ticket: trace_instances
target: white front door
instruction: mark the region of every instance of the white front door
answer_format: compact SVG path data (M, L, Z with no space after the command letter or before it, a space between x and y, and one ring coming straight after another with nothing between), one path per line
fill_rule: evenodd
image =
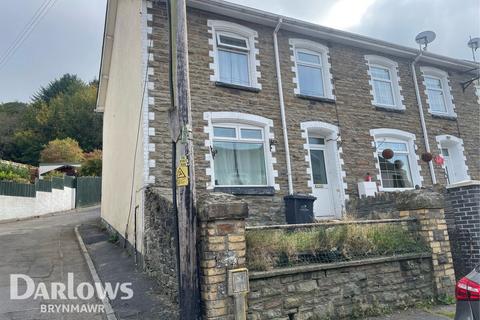
M447 177L448 183L449 184L455 183L458 180L456 176L455 169L454 165L450 156L450 152L448 148L442 148L442 154L444 158L444 163Z
M312 195L317 198L314 203L314 213L316 217L321 218L333 217L336 215L335 202L333 196L334 183L332 183L335 178L335 174L332 174L332 170L335 171L335 165L328 160L332 158L327 149L325 143L326 138L313 136L309 136L308 140L309 142L309 147L310 163L312 183Z

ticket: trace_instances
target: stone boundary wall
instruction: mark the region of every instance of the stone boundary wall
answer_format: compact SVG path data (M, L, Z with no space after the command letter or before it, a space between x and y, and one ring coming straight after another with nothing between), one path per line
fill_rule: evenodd
M177 245L175 236L176 226L172 203L171 190L160 188L147 188L145 192L145 218L144 241L144 265L145 271L156 279L162 288L162 294L165 295L172 304L174 308L178 308L179 304L178 299L178 288L176 250Z
M470 272L476 265L480 264L480 181L471 181L467 183L463 183L447 187L445 194L446 205L445 214L452 251L456 276L457 280Z
M345 319L395 308L402 308L434 297L434 292L431 257L427 254L418 254L386 258L370 259L360 261L306 266L251 273L250 278L250 292L248 298L249 309L248 318L253 320L268 319L327 319L331 317L337 319Z

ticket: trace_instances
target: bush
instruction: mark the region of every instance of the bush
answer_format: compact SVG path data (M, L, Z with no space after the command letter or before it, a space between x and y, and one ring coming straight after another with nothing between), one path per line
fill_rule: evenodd
M101 176L102 174L102 151L100 150L95 150L89 153L85 153L84 157L85 159L82 163L82 165L79 171L79 175L82 176Z
M252 270L267 270L278 267L286 267L298 264L311 263L326 263L340 261L347 261L362 258L429 251L427 245L418 235L407 230L400 225L388 224L348 224L346 225L330 225L293 230L249 230L246 237L247 245L247 259L248 267Z
M53 163L60 163L64 162L75 163L81 163L84 159L83 152L79 145L77 141L70 138L63 139L56 139L49 142L40 153L40 161L44 162Z
M17 182L20 183L29 183L30 181L30 171L28 168L24 167L16 166L9 164L4 163L0 163L0 180Z

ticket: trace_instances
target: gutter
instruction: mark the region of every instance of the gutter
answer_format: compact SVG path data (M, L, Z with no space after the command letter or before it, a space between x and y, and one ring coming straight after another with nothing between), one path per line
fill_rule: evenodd
M292 175L289 146L287 126L286 122L285 107L281 74L280 60L279 55L277 34L281 26L283 21L282 17L280 17L273 34L275 61L277 80L278 91L279 97L281 117L283 134L284 138L284 143L286 159L287 172L288 184L288 189L289 195L293 195L293 188Z
M106 6L105 23L100 66L99 75L99 83L97 91L97 96L95 112L104 112L108 82L110 70L112 50L113 50L114 34L116 22L116 17L118 4L118 0L108 0Z
M428 134L425 121L422 102L419 89L416 72L415 65L423 55L423 49L419 53L411 64L412 74L414 83L417 102L418 107L419 111L421 126L424 139L425 148L427 153L431 152L428 138ZM431 177L432 183L434 186L437 182L432 161L428 161Z
M186 4L190 7L227 16L272 27L276 26L280 17L282 20L282 29L318 38L319 39L341 43L356 47L364 48L394 55L406 58L414 58L419 54L419 50L409 47L391 43L384 41L356 34L327 27L293 18L283 16L276 14L221 0L188 0ZM427 52L423 54L423 61L431 63L436 65L455 69L461 71L466 71L473 68L478 68L478 63L471 61L447 57L440 55Z

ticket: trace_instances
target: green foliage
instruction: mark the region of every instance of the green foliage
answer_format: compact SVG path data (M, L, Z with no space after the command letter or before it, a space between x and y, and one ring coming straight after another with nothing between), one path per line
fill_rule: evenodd
M83 86L84 86L84 82L75 75L69 74L68 73L64 75L59 79L52 80L46 87L41 87L39 91L33 95L32 101L35 103L38 102L43 102L48 103L54 98L62 94L68 94L72 93L76 91Z
M3 148L0 139L0 148L3 152L2 157L9 160L36 165L39 161L40 153L45 145L51 140L70 138L77 140L82 149L88 152L102 147L102 115L94 112L98 82L94 81L87 84L74 75L67 74L62 77L51 82L34 95L32 102L18 113L18 117L5 134L9 140L9 148ZM13 112L9 108L8 115ZM0 135L4 132L0 129ZM0 119L2 114L0 109ZM0 120L0 128L2 123Z
M30 172L28 168L20 167L8 164L2 163L0 163L0 180L17 182L20 183L29 183L30 176Z
M80 147L77 141L70 138L66 138L64 139L56 139L49 142L41 152L40 157L40 161L48 163L58 163L65 162L74 163L78 163L82 162L84 158L82 149Z
M8 103L0 104L0 159L9 159L12 154L18 153L13 142L14 133L18 126L27 107L27 104L20 102L10 102Z
M247 245L247 262L251 270L266 270L278 267L282 267L309 262L302 259L306 255L316 262L325 262L344 261L377 256L388 256L407 253L424 252L428 251L425 242L401 226L392 224L348 224L346 225L331 225L295 230L249 230L246 237Z
M93 151L84 155L85 159L82 163L82 167L80 169L80 173L79 171L80 176L99 176L99 178L102 174L102 151L100 150L95 150Z

